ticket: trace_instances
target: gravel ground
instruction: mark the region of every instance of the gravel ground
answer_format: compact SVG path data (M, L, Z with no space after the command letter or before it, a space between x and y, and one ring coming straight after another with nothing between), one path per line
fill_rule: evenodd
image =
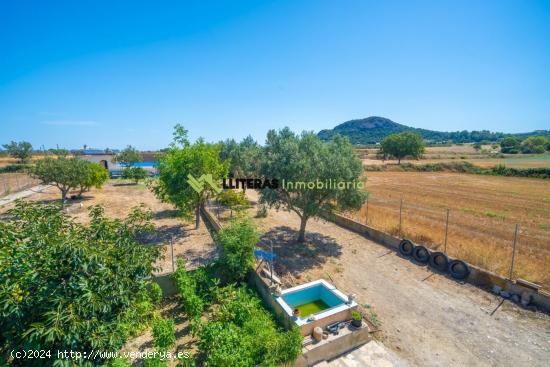
M346 293L356 293L359 303L371 305L381 323L381 339L386 346L411 365L426 366L547 366L550 359L550 319L548 315L524 310L507 301L491 316L491 312L497 307L502 299L469 284L461 284L444 276L433 273L427 268L416 265L384 247L357 234L322 220L309 220L307 227L306 244L298 244L294 241L299 223L297 215L289 212L270 210L268 217L256 220L265 234L262 241L267 248L272 244L278 256L276 267L278 273L288 286L319 278L332 279L337 286ZM257 198L254 192L247 193L254 202Z

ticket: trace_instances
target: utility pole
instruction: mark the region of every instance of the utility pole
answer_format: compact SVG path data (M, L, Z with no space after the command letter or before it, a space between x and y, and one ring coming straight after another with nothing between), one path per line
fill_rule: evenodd
M514 264L515 262L515 258L517 241L519 229L519 224L516 224L515 229L514 237L513 242L512 256L510 269L509 278L511 280L512 280Z

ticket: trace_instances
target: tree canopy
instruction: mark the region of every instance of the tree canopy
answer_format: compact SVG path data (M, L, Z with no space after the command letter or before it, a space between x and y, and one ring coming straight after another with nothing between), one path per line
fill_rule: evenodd
M361 189L363 185L362 164L348 139L336 134L330 142L324 143L314 134L305 132L300 135L295 135L288 127L278 131L272 130L268 132L266 144L264 150L261 172L264 177L278 179L280 184L277 189L267 188L261 190L261 201L275 207L293 211L300 217L301 222L298 237L298 242L304 242L306 224L309 219L318 215L323 211L330 212L337 210L357 209L361 207L367 195ZM287 186L283 186L283 179ZM342 184L336 187L335 183Z
M512 137L506 137L500 142L501 152L504 153L516 154L519 153L520 149L520 145L521 143L519 139Z
M380 150L379 154L385 158L389 156L397 159L399 165L402 158L409 156L416 159L420 158L424 152L425 146L422 137L418 134L411 132L403 132L401 133L392 134L383 139L380 145Z
M128 337L143 330L154 309L148 290L148 278L152 275L154 261L159 255L158 247L146 246L135 240L153 229L150 222L151 214L136 207L126 219L110 219L105 216L102 208L98 206L90 208L90 225L77 224L54 205L46 205L19 201L8 214L7 219L0 222L0 311L0 362L9 360L9 350L48 350L52 352L51 358L36 360L39 366L66 365L92 366L100 364L101 358L91 356L77 360L60 360L56 355L57 350L89 351L93 350L117 351ZM9 362L15 366L31 365L28 359L16 359Z
M188 182L191 177L198 180L204 175L210 175L217 185L228 173L228 162L222 162L220 158L221 144L206 143L202 138L191 144L187 137L187 131L180 125L176 125L174 133L174 140L169 149L160 156L158 169L159 173L159 179L153 190L160 199L173 204L181 211L182 215L190 217L195 214L196 229L200 224L200 208L208 198L213 196L215 192L209 184L204 184L202 192L197 192Z
M3 146L11 157L18 159L19 163L25 163L31 158L32 154L32 145L28 142L23 141L19 142L12 141L8 144L4 144Z
M233 139L229 139L222 143L222 147L220 152L220 156L223 161L229 161L229 177L241 178L254 177L258 175L259 171L261 155L262 149L255 140L250 136L248 136L239 143L238 143ZM243 190L245 189L243 185Z
M141 153L135 148L130 145L129 145L114 157L114 161L118 163L123 166L128 166L132 164L133 163L140 162L142 159Z
M43 184L50 184L55 186L60 190L62 203L66 200L67 195L70 190L80 189L80 193L92 187L100 187L108 180L108 174L104 167L99 164L86 161L80 158L71 158L61 157L55 158L48 157L38 161L31 171L31 175L41 180Z
M127 167L123 170L122 177L122 178L127 179L133 180L136 184L141 180L145 179L147 177L148 173L144 168L140 167Z

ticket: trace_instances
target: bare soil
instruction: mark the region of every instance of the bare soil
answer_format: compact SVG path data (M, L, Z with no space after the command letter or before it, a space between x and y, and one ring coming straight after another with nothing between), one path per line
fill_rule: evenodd
M491 315L503 299L468 284L461 284L443 275L431 272L428 268L417 265L382 246L354 233L323 220L309 220L307 227L306 244L298 244L295 240L299 226L299 220L296 214L283 211L270 210L267 218L255 219L264 233L261 244L267 248L272 245L277 257L275 267L287 287L319 278L331 279L344 293L356 293L359 303L372 306L375 317L381 321L381 338L386 346L412 365L425 366L546 366L550 356L550 317L543 313L524 310L507 300ZM257 199L256 193L247 192L254 203ZM254 215L257 210L251 209L249 214Z

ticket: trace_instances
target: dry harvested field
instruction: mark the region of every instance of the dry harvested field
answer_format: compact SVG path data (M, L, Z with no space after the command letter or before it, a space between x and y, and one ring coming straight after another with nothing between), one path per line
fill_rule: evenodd
M540 283L550 289L550 210L550 185L547 180L437 172L368 172L367 189L369 193L369 203L358 212L347 214L364 223L368 219L369 225L394 234L399 233L399 206L403 198L402 235L440 250L444 249L446 210L450 208L447 251L451 256L463 259L507 277L510 265L515 224L520 224L514 276Z
M448 147L427 147L424 155L422 159L416 160L405 159L401 162L416 164L421 164L466 161L481 167L491 167L496 165L503 164L508 167L517 168L533 168L550 167L550 154L540 154L536 155L526 154L516 154L494 155L475 150L471 144L455 145ZM396 159L383 161L376 157L378 149L358 149L358 152L362 158L364 165L376 165L397 163ZM481 148L489 153L492 149L490 145L485 145Z
M172 241L174 248L174 257L185 257L190 267L194 267L215 256L215 245L204 223L198 230L194 230L194 224L187 223L177 216L177 212L172 205L160 202L145 185L124 184L116 180L111 180L101 189L94 189L84 194L84 200L70 201L67 210L78 222L88 222L88 208L93 205L103 205L107 216L113 218L124 218L133 207L143 205L145 209L151 210L153 215L153 223L156 228L155 236L149 239L150 244L164 246L164 256L156 265L159 273L172 272L172 261L169 243ZM59 200L59 191L53 186L41 193L36 193L29 197L28 200L47 202ZM15 204L11 203L0 208L0 213L6 211Z

